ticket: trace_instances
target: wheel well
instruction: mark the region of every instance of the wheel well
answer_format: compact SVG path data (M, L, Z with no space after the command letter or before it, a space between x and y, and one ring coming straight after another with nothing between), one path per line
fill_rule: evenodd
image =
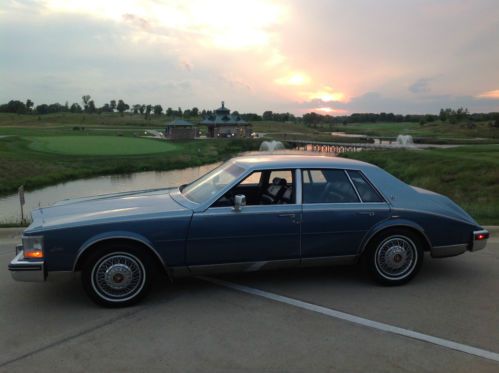
M115 244L118 243L126 243L127 245L131 245L142 250L149 255L153 262L158 273L166 274L166 275L170 276L165 264L161 260L156 252L152 248L141 242L133 239L119 238L111 238L102 240L95 243L86 248L83 252L77 259L74 269L74 271L81 271L82 267L86 261L88 257L100 247L104 247L111 242Z
M409 226L391 226L383 229L371 236L365 244L363 248L362 253L366 252L366 248L369 246L370 242L380 235L388 231L407 231L417 236L420 240L423 246L423 251L430 251L431 247L429 242L426 236L419 230Z

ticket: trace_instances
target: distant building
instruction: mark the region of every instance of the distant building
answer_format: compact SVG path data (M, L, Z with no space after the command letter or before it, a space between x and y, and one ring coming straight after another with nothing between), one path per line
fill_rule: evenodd
M165 137L169 139L194 139L196 136L196 126L192 123L188 121L181 119L175 119L168 123L166 127L165 133Z
M199 123L208 127L208 137L251 137L251 124L245 121L236 113L230 114L230 110L224 106L224 102L222 100L221 107L215 110L214 114L208 115Z

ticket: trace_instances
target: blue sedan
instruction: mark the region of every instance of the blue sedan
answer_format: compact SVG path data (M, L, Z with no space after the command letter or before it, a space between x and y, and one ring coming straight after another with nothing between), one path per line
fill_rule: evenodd
M33 223L24 231L21 244L16 247L16 256L8 266L13 278L20 281L43 281L51 274L81 271L82 284L89 296L99 304L112 307L131 305L142 299L150 287L153 273L159 271L171 279L181 276L234 271L252 271L287 267L344 264L363 262L374 279L385 285L399 285L407 282L417 274L423 262L424 251L434 257L447 257L485 248L489 234L462 209L445 196L407 185L374 165L347 159L316 156L286 155L259 155L234 158L195 181L177 188L120 193L65 201L32 212Z

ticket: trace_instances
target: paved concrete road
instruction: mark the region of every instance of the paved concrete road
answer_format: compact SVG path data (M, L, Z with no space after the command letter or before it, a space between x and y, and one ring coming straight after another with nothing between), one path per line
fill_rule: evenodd
M13 255L12 246L16 241L13 233L0 237L0 372L33 372L144 371L301 371L375 372L408 371L499 372L498 362L432 344L354 324L289 305L225 288L197 279L180 280L174 285L158 284L144 303L128 309L112 310L97 307L83 294L78 277L60 282L38 284L14 282L5 267ZM403 287L387 288L373 285L357 267L342 267L217 276L225 281L241 284L378 321L499 353L499 240L495 239L483 251L448 259L432 260L427 257L421 272L414 281Z

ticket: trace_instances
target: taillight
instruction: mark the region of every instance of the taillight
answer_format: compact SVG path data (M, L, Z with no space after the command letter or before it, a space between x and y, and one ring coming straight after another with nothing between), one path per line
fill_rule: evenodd
M488 233L490 232L478 232L474 234L474 240L481 240L488 239L490 234Z

